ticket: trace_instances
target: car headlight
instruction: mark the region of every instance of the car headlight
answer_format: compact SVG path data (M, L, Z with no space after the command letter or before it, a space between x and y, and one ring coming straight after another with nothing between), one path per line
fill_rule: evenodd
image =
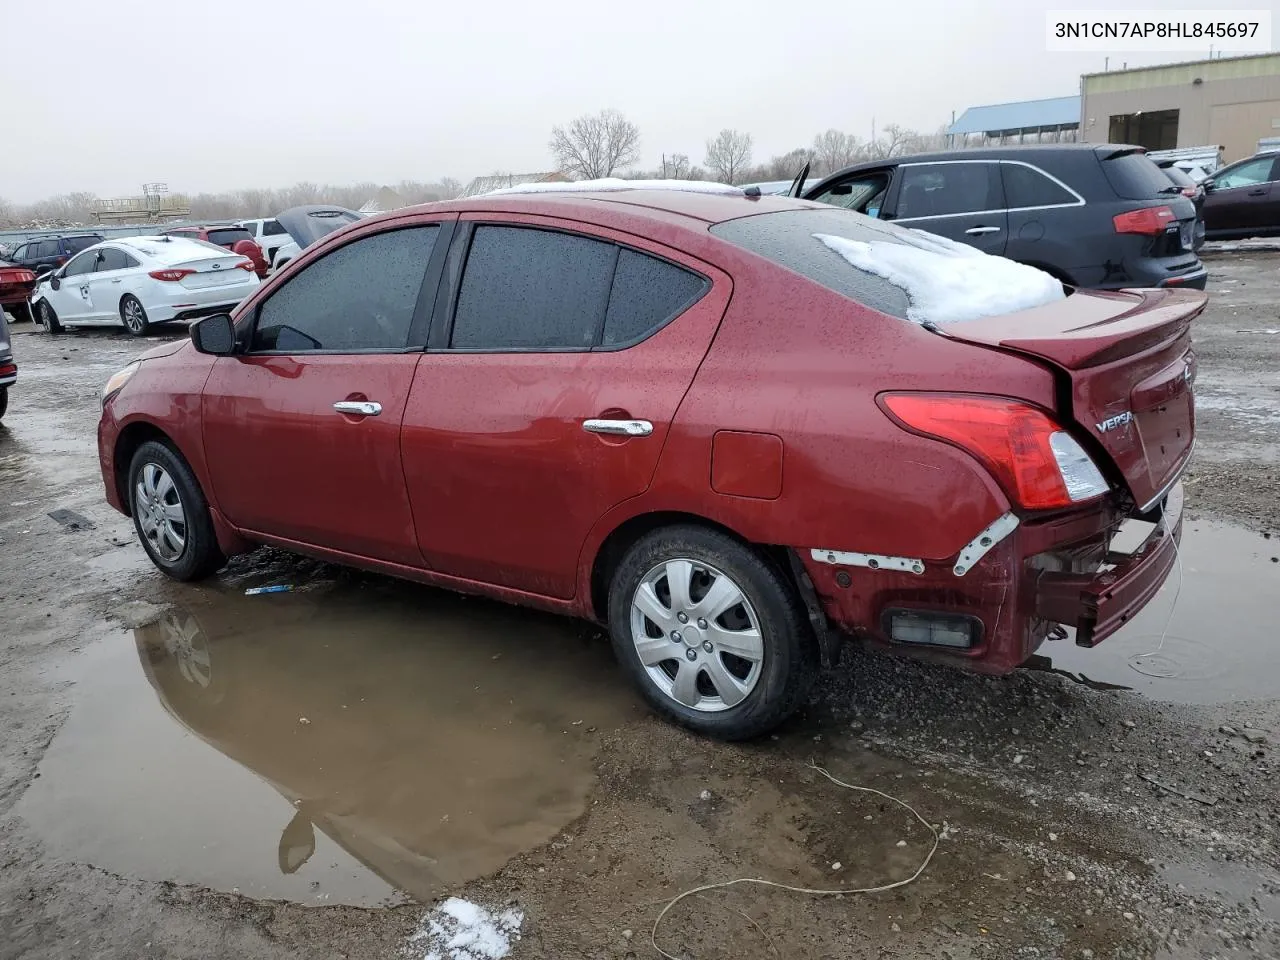
M141 361L134 361L111 376L106 383L102 392L102 404L105 408L106 403L125 386L141 367Z

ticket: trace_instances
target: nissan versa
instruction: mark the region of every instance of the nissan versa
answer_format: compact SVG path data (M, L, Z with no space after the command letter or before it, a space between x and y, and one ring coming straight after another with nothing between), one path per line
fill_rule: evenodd
M180 581L212 575L229 557L260 544L606 623L621 665L656 710L693 729L727 739L762 734L793 712L846 635L995 674L1013 670L1065 624L1084 647L1109 637L1152 598L1172 568L1181 527L1181 476L1194 443L1192 324L1206 300L1195 290L1072 291L1036 269L833 206L706 185L600 182L513 190L364 219L318 240L232 311L196 322L188 340L157 347L113 376L105 387L98 445L108 501L134 518L142 544L160 570ZM1111 548L1116 531L1129 520L1149 523L1140 546L1122 555Z

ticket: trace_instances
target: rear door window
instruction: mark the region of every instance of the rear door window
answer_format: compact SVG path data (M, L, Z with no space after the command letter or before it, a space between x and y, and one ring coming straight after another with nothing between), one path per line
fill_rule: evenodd
M42 258L46 258L57 257L61 255L58 241L54 240L40 242L35 256Z
M618 249L614 244L579 235L536 228L480 225L475 228L459 290L450 343L454 349L485 350L588 350L596 343L608 302Z
M431 225L381 233L346 244L305 267L270 296L259 310L252 340L252 351L299 353L315 351L398 351L407 348L411 324L439 228Z
M1145 153L1131 152L1118 155L1109 159L1099 158L1106 178L1118 196L1125 199L1141 200L1154 199L1171 194L1171 183L1160 168Z
M72 254L77 253L99 242L103 239L99 236L70 237L63 241L66 246L68 254Z
M1023 163L1005 162L1000 164L1007 206L1012 209L1078 204L1080 199L1065 187L1048 176L1043 171Z
M898 197L896 215L897 220L948 216L1004 209L1004 201L998 166L995 162L953 162L945 163L904 165L901 169L902 184Z
M136 265L136 261L131 265L130 258L122 251L111 248L103 248L99 253L99 257L96 269L97 272L104 272L112 270L126 269L132 265Z

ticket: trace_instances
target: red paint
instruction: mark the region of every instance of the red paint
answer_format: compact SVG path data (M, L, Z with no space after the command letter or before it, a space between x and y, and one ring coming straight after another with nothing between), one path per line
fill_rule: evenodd
M459 353L436 351L378 355L203 356L186 343L156 349L104 411L98 437L109 502L123 509L116 443L143 425L163 431L191 464L210 503L221 544L229 554L263 542L416 580L593 618L592 574L604 540L629 520L664 511L702 517L749 541L796 551L829 618L842 629L886 643L880 620L890 606L968 614L983 622L982 643L967 652L910 651L1001 673L1024 661L1046 635L1045 614L1103 635L1147 601L1167 574L1170 537L1151 543L1108 584L1103 574L1051 572L1097 570L1115 528L1142 498L1178 475L1192 432L1189 371L1188 326L1205 301L1195 293L1076 294L1051 308L954 327L943 336L874 312L707 233L709 222L807 205L780 198L747 199L639 192L596 196L508 196L421 207L359 222L313 245L236 310L239 321L300 269L343 242L388 228L456 218L549 225L625 242L690 266L713 281L704 298L648 340L626 350L582 353ZM1115 485L1115 494L1066 509L1024 509L970 449L906 430L876 403L886 391L993 395L1037 409L1077 436ZM812 558L814 548L920 558L925 574L838 567ZM1022 523L961 578L951 572L960 552L985 526L1012 509ZM652 436L620 439L584 432L581 421L598 417L648 419ZM381 402L378 418L337 414L331 404L352 399ZM1132 406L1130 429L1098 432L1096 422Z

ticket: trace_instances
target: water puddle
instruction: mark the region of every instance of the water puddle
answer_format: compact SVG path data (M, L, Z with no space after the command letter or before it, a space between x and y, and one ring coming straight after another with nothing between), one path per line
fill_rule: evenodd
M1280 564L1271 560L1280 555L1280 539L1219 522L1186 521L1180 548L1181 575L1176 567L1160 592L1130 624L1092 650L1076 647L1071 638L1044 644L1038 653L1051 658L1053 666L1104 683L1128 687L1160 700L1198 704L1280 697L1280 669L1276 668L1275 614L1280 583Z
M158 622L97 644L82 655L75 707L41 762L39 775L15 809L53 854L131 877L193 884L265 898L375 906L404 894L425 901L551 840L586 808L598 735L639 711L618 673L607 646L570 621L407 586L340 587L325 593L248 597L200 590L201 604L169 612Z

